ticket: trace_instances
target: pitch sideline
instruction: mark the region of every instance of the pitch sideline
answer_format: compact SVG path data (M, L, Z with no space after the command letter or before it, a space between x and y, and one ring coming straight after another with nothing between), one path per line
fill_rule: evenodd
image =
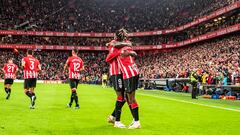
M169 100L174 101L185 103L197 105L202 106L213 108L215 108L225 110L237 112L240 112L240 110L236 109L223 107L219 106L210 105L199 103L192 102L183 100L175 99L171 98L163 97L152 95L140 93L138 93L138 95L147 96L157 98Z

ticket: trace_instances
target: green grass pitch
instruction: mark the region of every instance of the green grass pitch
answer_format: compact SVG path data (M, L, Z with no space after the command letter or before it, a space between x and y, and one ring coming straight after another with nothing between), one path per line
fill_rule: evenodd
M134 130L112 128L114 126L106 122L106 118L113 110L115 99L115 94L112 88L101 88L101 86L85 85L80 85L78 89L79 100L81 107L79 110L65 107L69 100L70 92L68 84L38 84L36 91L37 97L35 110L30 110L29 107L30 102L23 92L23 84L14 83L11 97L9 101L5 101L5 93L3 89L3 85L1 82L0 86L2 89L0 92L0 135L125 135L208 135L240 135L240 101L212 100L199 98L198 100L191 100L189 94L169 92L159 91L147 91L139 90L137 93L137 98L140 108L140 119L142 127L143 128ZM125 104L123 109L122 118L122 122L127 125L131 123L132 119L129 109Z

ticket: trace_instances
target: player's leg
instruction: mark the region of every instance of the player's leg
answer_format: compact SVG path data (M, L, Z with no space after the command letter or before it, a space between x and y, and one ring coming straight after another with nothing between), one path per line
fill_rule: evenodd
M76 93L78 82L78 81L74 79L70 79L70 83L71 93L70 101L68 105L68 107L71 107L74 100L76 104L75 108L78 109L79 107L78 100L77 91Z
M104 85L104 80L102 78L102 85L103 89L104 87L105 83Z
M104 80L104 86L107 87L107 80Z
M133 129L140 128L141 126L139 120L139 109L138 104L136 100L135 95L138 85L138 76L137 76L127 79L128 85L127 83L128 87L127 85L128 88L126 90L129 104L131 108L131 112L134 119L134 121L133 121L131 125L130 123L129 129Z
M135 98L135 91L131 92L127 94L128 95L129 103L131 108L131 112L134 119L134 121L130 124L129 129L132 129L141 128L141 126L139 120L139 109L138 104Z
M7 95L6 99L8 100L10 98L11 92L11 83L12 85L11 81L8 85L7 83L5 88L7 91Z
M6 94L8 93L7 84L8 83L6 78L4 81L4 87Z
M30 79L25 79L24 82L24 92L30 99L32 95L29 90L29 86L28 85L29 81L28 80Z
M109 115L107 119L108 123L113 123L114 125L115 119L115 109L114 107L113 111L110 116ZM115 92L117 88L116 82L115 80L117 80L114 78L117 78L116 75L112 75L111 77L110 75L110 79L112 83L112 87L113 85Z
M29 90L31 94L31 105L30 109L34 109L36 99L37 99L35 92L36 84L36 80L37 82L36 78L32 78L31 80L30 78L29 88L30 86Z
M14 81L13 79L9 79L9 84L7 84L8 91L8 95L7 95L6 99L9 99L11 94L11 87Z
M122 109L123 105L124 107L125 102L124 93L121 91L116 91L117 95L117 99L115 105L115 118L114 127L119 128L126 128L126 126L122 123L120 121Z
M31 94L31 108L34 109L36 98L37 100L36 95L34 89L35 91L35 87L31 87L29 90Z
M8 100L10 96L11 91L10 86L11 83L12 85L12 79L5 79L4 82L4 88L7 95L6 99Z
M122 84L119 85L118 80L119 75L112 75L110 78L111 81L115 91L117 97L121 95L121 92L120 88ZM116 119L116 111L115 113L116 108L116 106L113 110L112 114L107 118L108 123L113 123L113 125ZM118 103L115 103L115 107L116 105Z
M72 79L71 80L70 78L69 83L71 90L70 102L66 105L69 107L71 107L74 100L74 97L72 89L74 87L74 83Z
M76 87L76 94L74 99L75 101L75 105L76 103L75 109L79 109L80 107L78 102L78 98L77 89L79 82L80 81L76 79L75 81Z
M122 75L117 75L117 81L116 79L117 83L116 82L117 86L116 86L117 88L115 89L117 97L115 105L115 118L114 127L121 128L126 128L126 126L120 122L121 115L122 109L123 105L124 107L125 102L123 82Z

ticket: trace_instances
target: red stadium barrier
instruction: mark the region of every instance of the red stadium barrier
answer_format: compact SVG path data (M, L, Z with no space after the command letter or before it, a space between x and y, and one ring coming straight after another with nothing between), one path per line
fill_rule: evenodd
M180 42L179 42L172 44L153 45L148 45L134 46L134 50L159 50L163 49L174 48L183 46L198 42L217 37L234 32L239 31L240 31L240 23L223 29L222 29L212 32L207 33L203 35L195 37L191 39ZM41 45L23 44L0 44L0 48L8 48L27 49L35 49L54 50L69 50L76 49L80 50L99 51L104 51L108 50L107 47L103 46L75 46L57 45Z
M206 21L212 19L216 17L234 10L240 8L240 1L237 1L237 2L213 12L210 14L206 16L201 17L197 19L192 22L186 24L182 26L177 27L172 29L160 30L155 31L139 32L129 33L129 36L132 37L148 36L157 35L161 35L178 32ZM40 31L25 31L7 30L0 30L0 35L19 35L38 36L51 36L78 37L113 37L114 35L114 33L104 33L86 32L62 32Z

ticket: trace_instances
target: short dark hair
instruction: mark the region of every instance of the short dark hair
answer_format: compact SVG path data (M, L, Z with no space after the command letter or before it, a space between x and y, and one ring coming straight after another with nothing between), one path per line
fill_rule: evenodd
M76 54L78 54L78 50L76 49L71 50Z
M33 55L33 50L27 50L27 54L29 55Z

